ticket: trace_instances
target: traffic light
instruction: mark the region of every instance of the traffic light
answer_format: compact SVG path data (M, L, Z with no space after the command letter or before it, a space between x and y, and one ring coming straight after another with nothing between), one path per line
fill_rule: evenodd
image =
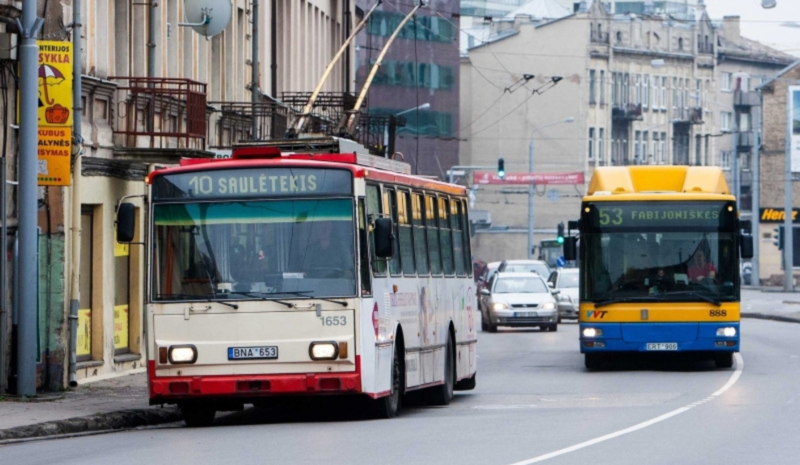
M498 170L497 174L500 179L504 179L505 175L504 159L499 157L498 162Z
M773 229L773 238L772 236L773 243L779 250L783 249L784 242L783 227L781 226Z
M563 222L562 222L557 225L557 237L556 239L559 244L563 244L564 242L564 238L565 234L564 233L565 227Z

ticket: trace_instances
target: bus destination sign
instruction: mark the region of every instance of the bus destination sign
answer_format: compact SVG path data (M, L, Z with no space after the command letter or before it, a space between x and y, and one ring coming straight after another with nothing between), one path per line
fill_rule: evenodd
M259 168L257 169L236 169L168 174L157 176L153 179L153 200L246 198L267 197L281 197L319 195L352 195L352 175L348 170L334 169L283 168Z
M591 222L595 227L603 229L612 228L651 227L686 227L719 228L732 224L735 212L732 208L729 212L727 204L717 202L711 203L669 203L659 202L637 203L594 203Z

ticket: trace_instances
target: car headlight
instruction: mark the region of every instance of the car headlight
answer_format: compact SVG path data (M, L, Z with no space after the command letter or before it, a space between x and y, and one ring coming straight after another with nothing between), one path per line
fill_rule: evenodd
M560 302L571 302L571 298L568 295L560 294L557 296L557 300Z
M196 362L197 358L197 350L195 346L191 345L178 345L169 347L168 352L168 359L171 364L192 364Z
M582 332L583 336L589 338L598 337L603 335L603 333L602 329L589 327L588 328L584 328Z
M552 302L547 302L542 305L542 308L547 310L556 308L555 307L555 304Z
M338 346L336 342L327 341L325 342L312 342L309 347L309 355L312 360L335 360L338 356Z
M492 309L495 310L504 310L509 308L507 304L506 303L502 303L498 302L492 304Z
M731 337L732 337L736 336L737 332L735 327L720 327L722 328L718 328L716 332L716 336Z

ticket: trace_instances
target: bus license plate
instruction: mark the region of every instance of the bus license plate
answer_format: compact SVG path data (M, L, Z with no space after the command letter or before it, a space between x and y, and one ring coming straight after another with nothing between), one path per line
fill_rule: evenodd
M534 317L538 316L537 312L515 312L515 317Z
M647 343L646 348L647 351L678 351L678 343Z
M228 360L234 360L261 359L278 359L278 346L262 346L260 347L228 347Z

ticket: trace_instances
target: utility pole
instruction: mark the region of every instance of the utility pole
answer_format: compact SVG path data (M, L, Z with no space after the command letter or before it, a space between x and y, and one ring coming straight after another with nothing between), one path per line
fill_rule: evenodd
M69 349L68 383L70 387L77 387L77 341L80 295L80 282L79 278L81 250L81 210L80 189L82 177L82 123L82 87L81 20L81 8L82 0L73 0L73 141L75 153L74 158L71 194L72 211L71 240L71 263L69 317L70 344Z
M751 147L753 168L752 197L753 204L751 208L752 213L751 217L752 231L754 238L754 256L751 262L751 286L754 281L756 286L760 286L760 269L759 265L760 255L759 253L760 245L760 145L759 128L761 128L761 112L763 104L753 108L753 120L752 124L754 140ZM761 101L761 94L759 90L759 101Z
M19 70L20 100L18 104L20 115L19 133L18 178L18 200L19 208L18 219L19 260L18 271L19 283L25 283L17 288L19 307L17 361L17 396L36 396L37 306L36 283L38 279L37 272L37 243L38 239L37 218L38 198L37 194L38 182L37 170L38 132L38 48L36 38L43 23L42 19L36 16L37 0L23 0L21 20L19 24L22 39L19 48L20 63Z
M788 292L793 292L793 217L792 170L791 162L792 146L793 119L793 104L792 100L793 86L787 86L786 95L786 126L784 186L785 200L784 210L785 214L784 223L784 290Z
M259 61L259 0L253 0L252 9L252 56L251 58L252 64L251 68L252 72L251 82L252 102L252 134L251 139L256 140L261 140L258 134L257 106L260 98L259 91L259 69L258 65Z

